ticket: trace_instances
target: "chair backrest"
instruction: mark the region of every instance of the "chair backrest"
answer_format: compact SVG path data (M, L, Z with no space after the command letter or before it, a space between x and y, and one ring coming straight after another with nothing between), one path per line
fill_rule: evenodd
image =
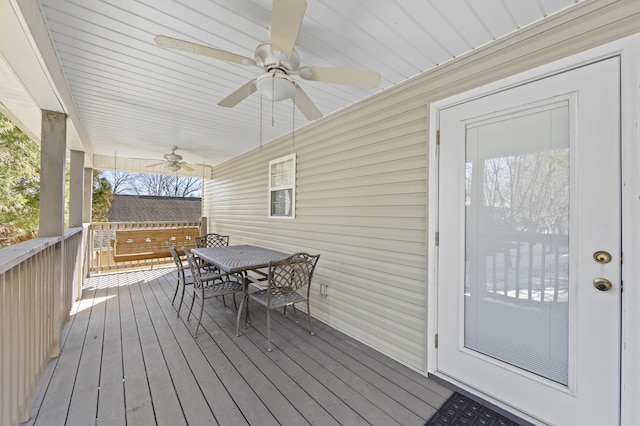
M279 261L269 263L268 282L269 290L288 291L296 291L305 286L310 285L314 270L320 255L310 255L306 253L296 253L284 259Z
M221 247L229 245L229 236L222 235L214 233L211 233L201 236L195 238L196 247L200 248Z
M167 245L173 258L177 268L180 270L184 268L182 261L179 254L173 245L168 241L166 241L166 245Z
M193 254L186 247L182 247L182 249L185 254L193 279L193 284L195 288L202 288L202 279L200 273L200 269L196 260Z

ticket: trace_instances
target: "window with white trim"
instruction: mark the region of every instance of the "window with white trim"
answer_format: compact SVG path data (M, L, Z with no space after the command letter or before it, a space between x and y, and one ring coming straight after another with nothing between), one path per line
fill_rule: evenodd
M273 160L269 162L269 217L295 218L295 193L296 171L296 153Z

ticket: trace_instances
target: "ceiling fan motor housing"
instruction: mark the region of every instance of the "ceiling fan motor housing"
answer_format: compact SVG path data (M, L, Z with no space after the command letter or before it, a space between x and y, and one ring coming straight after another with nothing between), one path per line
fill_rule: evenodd
M162 157L169 162L177 162L181 161L183 157L181 155L174 153L176 152L174 151L178 149L176 146L172 146L171 149L171 153L167 153Z
M287 74L297 72L300 66L300 57L294 50L288 59L283 53L278 57L271 52L271 46L269 42L263 42L255 49L254 56L257 64L263 67L268 72L278 68Z

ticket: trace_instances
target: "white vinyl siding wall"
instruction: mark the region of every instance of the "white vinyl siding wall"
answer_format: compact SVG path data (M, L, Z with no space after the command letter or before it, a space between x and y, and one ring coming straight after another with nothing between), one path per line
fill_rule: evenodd
M230 235L232 244L251 243L290 252L303 251L321 255L312 287L312 312L314 316L415 369L426 372L427 320L427 227L429 104L434 101L636 32L640 21L640 1L600 1L581 4L420 75L364 101L296 130L295 135L281 138L214 168L213 179L205 185L203 214L209 218L209 230ZM286 221L268 218L268 161L296 152L297 156L296 219ZM327 298L319 295L320 283L328 285Z

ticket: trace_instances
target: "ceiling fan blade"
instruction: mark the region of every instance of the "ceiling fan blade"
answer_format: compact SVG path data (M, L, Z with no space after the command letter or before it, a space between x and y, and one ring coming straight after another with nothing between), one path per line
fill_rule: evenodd
M276 52L280 52L289 58L293 52L301 25L303 20L307 5L305 0L273 0L272 8L271 29L271 37L270 44L272 53L277 56Z
M157 35L154 39L157 44L162 47L174 49L185 52L198 54L211 57L225 61L245 65L257 65L254 59L222 50L182 40L163 35Z
M302 89L302 88L296 85L296 94L294 100L296 106L305 116L308 120L312 121L318 119L322 117L322 113L320 111Z
M256 79L252 79L223 99L217 105L224 107L231 108L235 106L256 91Z
M369 88L375 88L380 84L381 78L379 73L371 71L367 71L326 67L308 66L301 66L298 72L301 77L307 80L334 83Z
M147 165L144 167L154 167L165 164L167 162L165 161L161 161L163 162L154 163L154 164Z
M185 163L181 162L180 164L179 162L179 166L183 169L188 172L192 172L196 170L195 169L189 166Z

